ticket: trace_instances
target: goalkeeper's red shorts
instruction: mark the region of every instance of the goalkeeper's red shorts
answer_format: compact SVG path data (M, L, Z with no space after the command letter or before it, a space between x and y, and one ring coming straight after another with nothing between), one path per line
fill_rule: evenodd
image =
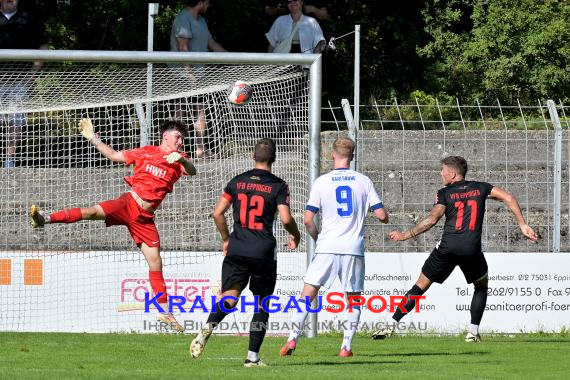
M160 238L154 220L155 214L141 208L129 192L122 194L118 199L105 201L100 204L106 216L105 221L107 227L115 225L126 225L135 243L140 246L143 242L150 247L160 247Z

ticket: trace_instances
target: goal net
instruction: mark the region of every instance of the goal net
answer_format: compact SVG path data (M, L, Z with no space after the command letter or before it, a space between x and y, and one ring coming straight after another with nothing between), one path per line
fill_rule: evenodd
M132 167L115 164L105 158L78 133L77 126L81 118L90 117L101 140L117 150L131 149L150 144L159 145L158 127L167 119L182 119L190 131L183 148L194 161L198 174L181 178L156 213L156 222L160 235L165 277L170 295L184 296L189 307L197 295L207 298L219 291L222 244L210 215L226 183L234 176L253 167L252 150L257 140L264 137L274 138L279 149L273 172L288 182L291 189L291 208L297 221L301 222L309 184L309 72L299 65L265 64L201 64L194 67L195 77L189 77L186 71L168 64L154 63L150 70L147 63L55 62L45 61L41 71L32 74L27 63L1 62L0 80L1 154L3 166L0 170L1 201L0 304L0 330L33 331L153 331L157 327L151 314L139 312L116 312L126 305L140 305L145 292L152 292L148 279L148 267L124 226L106 228L104 221L86 221L70 224L56 224L36 229L31 228L28 216L30 205L35 203L46 213L76 207L86 207L117 197L129 189L122 177L132 174ZM293 286L299 290L306 264L303 244L295 254L284 252L279 259L280 278L298 279ZM252 84L252 100L245 106L235 106L226 100L231 87L237 79ZM206 312L177 316L182 320L191 320L189 330L194 330L192 323L205 322ZM279 251L286 251L287 232L277 223L276 230ZM247 314L241 313L238 319L248 320ZM228 225L233 222L228 211Z

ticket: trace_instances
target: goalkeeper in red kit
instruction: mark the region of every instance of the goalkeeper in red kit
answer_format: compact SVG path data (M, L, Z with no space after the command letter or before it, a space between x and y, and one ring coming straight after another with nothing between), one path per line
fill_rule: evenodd
M134 241L141 250L149 266L149 275L151 286L155 294L164 293L157 301L165 311L158 314L158 320L167 323L181 332L183 328L168 310L166 287L162 271L162 260L160 254L160 239L154 220L154 213L168 193L172 192L174 183L183 175L196 175L196 168L186 154L179 151L183 144L184 137L187 133L187 126L179 121L166 121L160 128L161 142L160 146L147 146L131 150L117 151L101 141L94 131L92 123L89 119L82 119L79 124L80 133L94 145L101 154L113 162L134 165L133 177L124 177L131 189L116 199L105 201L90 207L82 208L73 208L56 212L48 216L44 216L36 205L32 205L30 214L32 226L36 228L53 223L72 223L84 220L105 220L106 226L126 225Z

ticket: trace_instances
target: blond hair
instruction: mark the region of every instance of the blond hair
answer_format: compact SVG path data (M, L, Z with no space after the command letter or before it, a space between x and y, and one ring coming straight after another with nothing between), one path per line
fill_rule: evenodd
M355 144L353 140L347 137L338 137L333 144L333 149L340 157L352 160L354 153L355 148Z

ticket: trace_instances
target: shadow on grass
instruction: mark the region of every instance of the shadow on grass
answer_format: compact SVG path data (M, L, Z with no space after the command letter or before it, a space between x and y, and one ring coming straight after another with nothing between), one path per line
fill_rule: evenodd
M356 365L379 364L401 364L406 361L388 360L381 360L382 358L405 357L445 356L462 356L485 355L491 354L487 351L476 351L470 352L457 352L453 353L447 352L418 352L375 354L357 354L359 357L364 358L375 359L374 361L370 360L361 360L350 358L342 359L338 358L327 360L322 360L309 363L305 362L300 362L280 363L281 366L305 366L309 364L317 366L342 365Z
M403 356L407 357L424 356L450 356L473 355L486 355L491 352L485 351L467 351L465 352L417 352L397 353L373 354L362 354L361 356L377 357L382 356Z
M505 343L509 344L524 343L570 343L570 339L568 338L551 339L547 338L517 338L519 339L505 340L495 340L491 343L496 344L501 344Z
M329 361L323 360L309 363L305 362L287 363L279 363L279 367L296 366L305 366L309 365L314 366L334 366L338 365L342 366L353 365L360 365L383 364L402 364L402 361L361 361L348 358L342 361Z

